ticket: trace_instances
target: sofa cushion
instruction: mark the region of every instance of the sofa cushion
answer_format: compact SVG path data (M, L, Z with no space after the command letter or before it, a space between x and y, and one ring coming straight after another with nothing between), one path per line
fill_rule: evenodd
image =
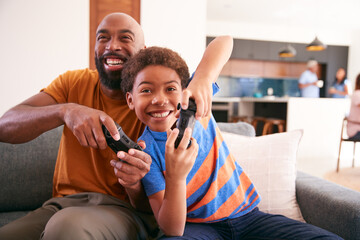
M0 154L1 158L0 165L1 172L0 177L0 212L31 210L41 206L43 202L52 197L52 183L53 175L58 149L60 139L62 131L62 126L44 133L37 138L29 142L22 144L14 144L0 143Z
M0 212L0 227L9 223L21 217L25 216L28 212L29 211L14 211L10 212Z
M223 132L223 136L231 152L234 156L236 160L245 171L252 181L260 194L262 199L259 205L259 209L265 212L276 214L280 214L296 220L303 221L299 207L296 201L296 191L295 187L296 173L296 156L299 142L303 133L301 129L289 132L256 137L248 137L230 133Z

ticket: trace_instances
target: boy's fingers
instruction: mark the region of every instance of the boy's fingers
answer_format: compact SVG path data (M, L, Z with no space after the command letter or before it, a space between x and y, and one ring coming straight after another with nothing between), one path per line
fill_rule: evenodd
M146 165L150 165L152 161L150 155L142 151L135 149L130 149L128 155L126 155L124 160L130 164L140 169L143 168L145 162L145 167Z
M168 132L168 140L169 142L173 142L174 143L179 133L179 129L175 128L176 129L170 130Z
M189 98L191 97L191 92L189 90L186 89L183 91L182 98L181 106L183 109L187 109L188 107Z
M190 128L186 128L184 133L183 137L180 142L178 148L183 149L187 149L189 143L190 137L191 139L192 129Z
M196 157L198 153L198 149L199 147L195 138L191 138L192 143L191 144L190 148L194 149L193 150L192 154Z
M139 142L138 140L138 145L144 149L146 148L146 145L145 141L141 140Z
M197 120L199 120L203 117L204 111L204 106L205 108L204 103L206 101L196 101L196 100L195 98L196 104L196 108L197 108L195 117L196 117Z

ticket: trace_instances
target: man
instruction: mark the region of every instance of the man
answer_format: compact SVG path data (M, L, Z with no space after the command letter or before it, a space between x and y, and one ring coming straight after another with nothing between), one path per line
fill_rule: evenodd
M116 155L124 161L117 164L115 169L108 162L115 157L106 144L101 125L104 125L115 139L119 138L114 121L120 124L128 136L134 140L142 133L144 127L127 105L123 94L120 89L122 67L124 62L145 46L143 33L139 24L127 14L114 13L105 17L97 28L95 51L96 72L88 69L65 72L53 81L47 88L6 112L0 119L0 142L21 143L35 138L44 132L62 125L64 128L54 174L53 191L53 198L45 202L43 206L22 218L0 228L0 239L39 239L40 235L44 239L145 239L152 230L157 229L152 215L133 210L150 211L148 201L144 194L140 180L149 170L151 159L146 153L132 149L128 153L120 152ZM182 104L186 108L189 97L194 97L198 104L197 118L207 115L211 108L209 91L195 85L200 81L208 81L211 88L211 77L217 76L218 72L206 71L201 66L206 66L206 61L199 65L197 72L187 89Z
M298 86L300 90L301 94L301 97L318 98L319 98L319 86L321 83L318 79L317 74L318 66L318 62L315 60L309 60L307 64L307 70L303 72L299 79L299 83Z

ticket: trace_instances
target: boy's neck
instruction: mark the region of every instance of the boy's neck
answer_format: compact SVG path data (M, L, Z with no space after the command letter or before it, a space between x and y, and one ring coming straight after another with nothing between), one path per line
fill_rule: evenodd
M173 130L175 127L176 129L176 124L178 119L176 119L170 129ZM149 129L154 132L158 132L159 131L155 131L153 130L148 126Z

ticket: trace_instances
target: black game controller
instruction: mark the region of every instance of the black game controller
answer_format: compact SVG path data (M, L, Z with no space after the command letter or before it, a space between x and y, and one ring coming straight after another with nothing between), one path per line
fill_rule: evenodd
M187 110L181 109L179 119L177 123L177 128L179 129L179 133L177 138L175 142L175 148L177 148L180 142L183 137L185 129L187 128L191 128L193 132L196 120L195 116L196 110L196 104L194 100L193 99L189 99L189 104ZM191 144L191 140L190 139L188 146L189 148ZM181 107L180 105L179 103L179 107Z
M115 139L114 140L110 133L103 124L102 127L108 146L116 153L119 151L129 152L127 151L131 148L143 151L143 150L138 144L133 141L127 136L119 125L115 122L117 128L120 136L120 138L117 142Z

